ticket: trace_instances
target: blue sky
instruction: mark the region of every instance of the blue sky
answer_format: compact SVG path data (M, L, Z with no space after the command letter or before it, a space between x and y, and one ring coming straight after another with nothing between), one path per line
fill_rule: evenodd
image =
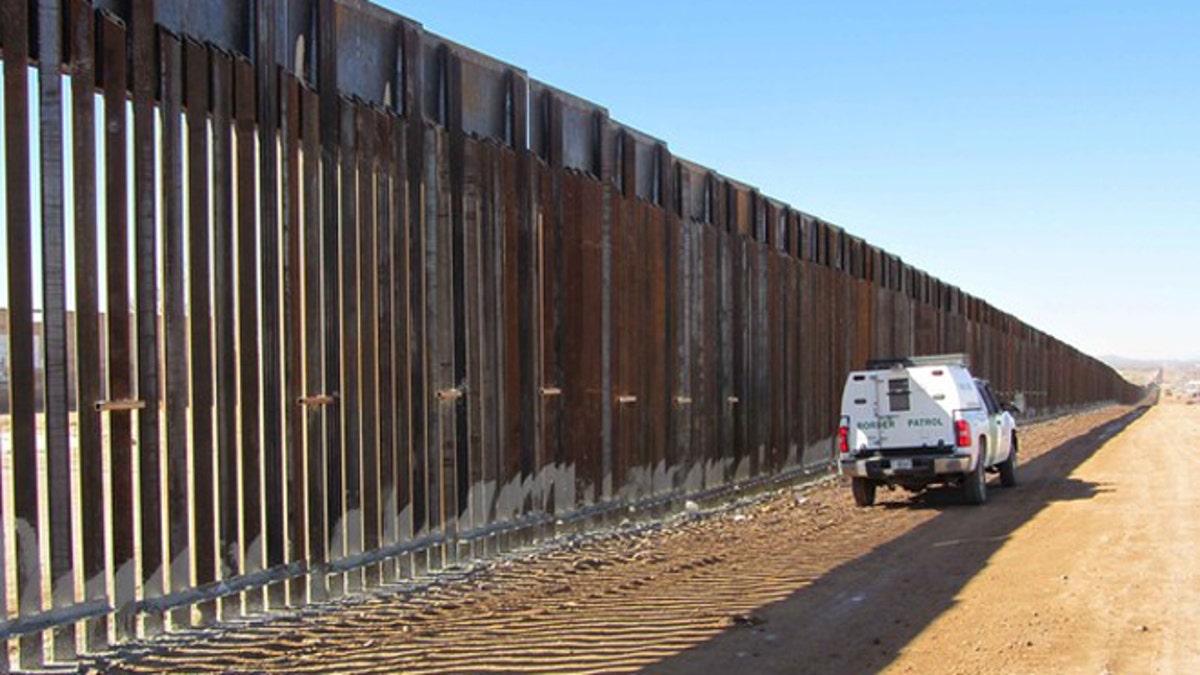
M440 0L386 0L383 4L424 24L429 30L524 68L531 76L606 106L614 117L669 142L673 152L760 187L764 192L840 225L1090 353L1165 358L1200 358L1200 68L1200 2L1024 1L964 2L941 1L808 3L747 0L738 3L608 0L602 3Z
M1079 0L938 1L809 3L756 0L731 3L611 0L601 3L457 0L382 0L385 5L424 24L427 29L524 68L531 76L607 107L614 118L667 141L675 153L760 188L764 193L821 216L1089 353L1151 358L1200 358L1200 66L1200 2ZM0 278L0 296L6 295L7 278Z

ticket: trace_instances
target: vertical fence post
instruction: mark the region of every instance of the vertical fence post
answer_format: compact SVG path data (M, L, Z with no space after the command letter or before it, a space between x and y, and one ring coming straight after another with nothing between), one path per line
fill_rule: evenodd
M465 132L463 126L462 62L458 55L443 46L443 84L446 110L444 122L448 136L450 242L443 242L449 245L452 269L452 304L449 330L452 336L452 387L461 391L476 387L479 383L467 381L466 297L467 293L465 224L464 217ZM467 397L459 395L450 402L453 412L446 421L453 426L452 460L447 464L453 468L450 476L443 476L443 481L452 488L447 499L446 529L448 537L448 552L454 561L459 559L457 536L464 527L469 491L469 450Z
M280 91L276 44L282 39L277 34L278 17L284 10L283 0L255 0L253 61L257 109L258 166L260 190L257 200L261 261L259 284L262 311L261 324L261 390L262 458L264 529L262 533L262 564L265 569L277 568L284 563L285 521L284 504L285 500L284 479L287 461L283 451L286 432L283 422L283 344L280 332L280 323L283 313L281 302L281 254L279 205L280 195L279 172L279 125ZM270 608L286 605L284 583L268 585L266 601Z
M315 9L316 23L316 56L321 172L321 205L324 344L324 392L329 396L341 388L340 298L339 294L340 262L338 253L339 229L339 179L338 168L340 124L340 102L337 85L337 50L335 6L334 0L317 0ZM325 407L324 415L326 483L325 488L327 533L323 548L327 561L337 557L334 547L334 529L340 522L342 497L342 429L340 420L344 402L340 397L336 403ZM340 595L344 589L342 578L335 575L323 583L331 595ZM326 568L319 564L316 573L324 578Z
M159 418L162 403L159 390L159 332L158 307L159 273L156 171L155 99L159 65L155 47L154 0L133 0L130 10L130 54L133 107L134 207L134 252L137 353L137 393L146 406L138 411L138 509L140 521L140 573L143 598L152 599L163 596L165 578L163 566L164 546L163 514L159 491L162 481L162 464ZM142 616L141 623L147 636L161 632L164 626L160 616L149 614Z
M49 567L50 597L42 602L53 608L69 607L74 601L73 550L71 501L72 467L69 424L65 222L64 203L63 91L62 82L62 0L39 0L37 25L41 211L43 310L44 403L46 450L50 552ZM53 630L53 659L61 661L71 661L75 652L75 633L73 624L64 624Z
M331 283L323 257L323 205L321 191L323 175L320 133L320 105L315 91L306 87L300 93L301 144L303 153L303 186L304 306L304 393L306 397L331 396L327 383L324 359L327 353L323 341L326 337L325 327L328 323L325 290ZM307 558L310 568L308 579L308 598L313 601L325 600L327 592L326 566L328 559L328 535L326 515L326 474L329 470L326 443L329 437L327 426L331 417L326 411L330 405L305 405L305 458L307 465Z
M280 86L280 130L281 150L280 173L281 193L282 293L284 363L283 370L283 409L285 474L281 480L281 491L286 484L286 500L281 508L287 543L279 563L302 562L307 554L308 512L305 500L306 468L304 440L304 381L305 371L304 354L301 349L305 327L302 310L304 299L303 231L301 227L300 100L300 86L296 77L280 68L276 71ZM302 604L307 596L303 579L293 579L288 586L287 604L294 606Z
M18 616L28 616L42 610L40 549L39 502L37 471L36 397L35 387L31 200L30 195L30 138L28 96L29 19L26 2L5 2L0 7L4 40L4 78L6 173L9 326L10 402L12 436L15 539L10 545L17 564L16 590ZM43 643L41 634L22 635L18 667L38 668L43 662Z
M161 169L163 192L163 303L164 322L167 485L168 499L165 505L167 516L169 592L183 591L193 586L190 498L191 468L188 463L187 433L188 429L189 360L185 308L185 258L182 169L183 142L181 123L182 85L182 47L178 38L161 30L158 36L160 61ZM190 627L190 613L186 608L171 613L171 628Z
M339 321L341 325L341 366L340 401L342 432L342 465L332 465L334 475L340 471L339 490L330 489L330 521L333 528L331 557L337 559L362 552L361 527L361 410L359 356L359 311L358 285L361 281L358 265L358 246L359 228L356 154L359 140L356 133L355 110L358 104L353 100L342 98L340 102L339 158L340 162L340 193L339 248L341 265L338 280L341 296ZM353 570L342 575L347 593L361 590L361 570Z
M409 276L409 302L411 309L411 328L407 354L411 403L411 476L412 532L415 537L426 534L430 522L428 481L434 436L428 424L432 396L427 386L430 369L427 349L429 338L426 328L425 211L425 151L423 83L424 61L419 27L403 22L400 29L403 84L400 93L405 121L405 142ZM428 553L420 552L414 560L414 573L424 572L428 565Z
M375 168L376 256L375 264L378 271L377 308L378 370L376 376L378 391L379 438L377 546L387 546L396 543L397 506L395 496L396 477L397 429L403 426L402 415L398 410L396 384L396 357L398 344L394 337L403 305L394 303L399 284L395 263L396 197L401 191L401 186L394 183L394 133L396 117L391 110L377 109L372 111L375 123L374 164ZM385 583L395 578L394 561L388 560L382 565L380 580Z
M215 582L218 557L216 542L215 462L217 455L213 430L213 307L209 289L211 281L210 233L214 224L209 218L210 177L209 150L210 74L208 49L193 40L188 40L184 46L185 94L187 133L187 228L191 351L192 471L191 490L193 496L195 581L198 585ZM201 603L200 624L210 624L215 618L215 604Z
M240 515L237 510L240 491L238 484L238 381L236 314L236 277L233 174L234 170L233 125L233 61L227 53L210 49L212 100L212 132L213 276L213 301L215 376L217 483L216 497L219 515L217 526L217 571L219 578L225 579L238 574L243 556L238 534ZM234 595L220 601L220 618L225 619L241 615L241 601Z
M538 434L540 373L536 350L539 332L537 324L536 289L540 282L537 272L535 248L536 240L534 207L533 156L529 134L530 106L529 80L522 75L511 73L508 96L512 103L511 122L513 148L516 155L515 187L517 204L515 229L516 235L515 260L517 267L518 358L516 368L518 409L517 473L522 491L526 494L534 476L540 441ZM524 498L519 508L523 516L532 506L530 498Z
M256 102L255 69L249 61L237 57L233 63L233 107L236 138L233 167L237 177L234 187L236 221L236 282L239 439L238 443L240 472L237 478L241 494L238 574L249 574L263 570L265 552L262 529L263 495L259 485L263 468L262 385L262 352L258 344L264 315L259 312L257 279L264 263L261 247L266 244L257 215L258 189L256 153ZM243 610L249 614L263 610L263 591L257 588L243 594Z
M379 520L379 416L377 378L377 320L376 294L379 281L376 253L375 167L374 156L378 143L374 126L375 113L368 105L358 104L354 113L355 136L357 140L355 162L357 173L358 286L359 396L361 440L360 453L360 508L357 520L360 532L355 539L363 552L378 548ZM367 587L378 583L378 567L368 566L363 571L363 583Z
M73 158L76 314L76 370L78 379L75 406L78 426L81 500L86 507L81 509L83 599L86 603L107 601L105 555L105 527L103 451L100 413L93 405L102 398L103 376L101 329L97 275L99 242L97 228L95 94L96 77L95 14L90 4L82 0L70 0L68 23L71 51ZM83 649L99 651L107 644L106 620L101 618L84 624Z

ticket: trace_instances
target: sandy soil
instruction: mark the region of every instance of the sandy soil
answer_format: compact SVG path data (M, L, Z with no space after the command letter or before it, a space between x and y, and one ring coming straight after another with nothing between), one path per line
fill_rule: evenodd
M1200 471L1200 410L1180 404L1155 407L1141 420L1113 437L1064 479L1045 481L1034 471L1031 492L1048 506L1016 530L955 598L955 604L906 645L888 673L922 673L940 669L963 673L1012 672L1097 673L1200 673L1200 643L1195 634L1200 621L1200 586L1197 572L1200 559L1200 499L1194 482ZM952 644L960 646L956 658L946 659Z
M1142 413L1114 407L1023 429L1021 486L1003 491L992 480L991 501L982 508L962 506L956 493L937 491L913 499L901 492L883 493L876 508L856 509L845 485L836 480L802 490L786 490L746 507L637 534L607 537L516 560L415 593L397 593L194 637L133 648L99 666L129 671L422 672L524 671L529 672L877 672L1191 672L1200 667L1200 652L1188 631L1200 612L1194 568L1200 533L1189 483L1200 463L1200 407L1167 405Z

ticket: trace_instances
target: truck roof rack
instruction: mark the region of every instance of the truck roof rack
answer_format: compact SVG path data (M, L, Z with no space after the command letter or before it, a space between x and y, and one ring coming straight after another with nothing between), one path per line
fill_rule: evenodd
M886 370L896 367L906 367L940 365L956 365L969 368L969 355L965 353L915 356L871 359L867 361L866 370Z

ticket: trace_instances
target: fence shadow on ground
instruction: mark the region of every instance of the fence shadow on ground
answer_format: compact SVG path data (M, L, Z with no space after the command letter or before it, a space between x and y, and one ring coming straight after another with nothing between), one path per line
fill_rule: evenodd
M1098 426L1025 463L1020 471L1021 483L1011 490L989 487L989 503L983 508L964 506L956 490L934 490L909 500L887 503L884 508L927 508L942 511L930 521L852 561L838 567L786 599L755 611L756 628L735 626L698 645L647 667L647 673L722 672L736 667L754 672L834 672L849 674L878 672L892 662L906 645L956 603L955 598L1017 530L1054 502L1089 499L1114 488L1068 477L1120 430L1127 428L1149 409L1142 407ZM921 596L921 603L905 603L904 598Z

